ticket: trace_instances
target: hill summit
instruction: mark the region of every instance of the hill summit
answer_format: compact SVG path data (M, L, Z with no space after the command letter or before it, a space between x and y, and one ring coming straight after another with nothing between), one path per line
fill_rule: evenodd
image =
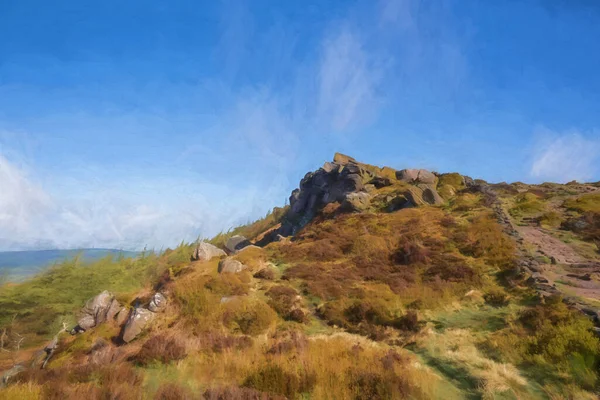
M538 399L561 398L593 399L598 397L600 261L600 183L493 184L454 173L372 166L338 153L332 161L305 175L290 197L289 206L277 208L262 219L221 234L208 241L183 245L160 254L142 254L135 258L101 260L89 265L69 261L20 284L6 284L0 288L0 364L3 398L234 399L462 399L467 398Z

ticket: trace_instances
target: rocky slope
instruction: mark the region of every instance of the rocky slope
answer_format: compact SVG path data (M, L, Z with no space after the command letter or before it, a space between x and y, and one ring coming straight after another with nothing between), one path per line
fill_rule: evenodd
M68 334L62 326L48 344L36 347L49 333L25 334L25 328L48 332L29 317L39 309L61 323L69 314L48 298L43 305L21 293L34 293L39 284L53 286L87 270L69 266L19 286L7 286L0 296L0 333L0 370L4 368L0 398L146 398L169 399L383 398L451 399L474 398L597 398L600 345L593 328L598 322L600 279L600 185L571 183L566 185L491 184L455 173L441 174L423 170L382 168L359 162L348 156L336 154L333 161L306 175L290 196L290 206L214 240L169 250L160 256L112 266L138 272L141 288L132 292L115 291L118 276L96 284L98 290L82 307Z

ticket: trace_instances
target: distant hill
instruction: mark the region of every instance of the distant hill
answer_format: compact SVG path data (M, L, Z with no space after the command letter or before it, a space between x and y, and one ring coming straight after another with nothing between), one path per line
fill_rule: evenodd
M69 250L47 250L25 251L16 251L0 252L0 275L7 275L12 280L18 280L30 276L51 265L58 262L73 258L78 255L82 257L84 261L91 261L99 259L109 255L117 256L121 254L126 257L133 257L137 255L137 252L117 250L115 249L71 249Z

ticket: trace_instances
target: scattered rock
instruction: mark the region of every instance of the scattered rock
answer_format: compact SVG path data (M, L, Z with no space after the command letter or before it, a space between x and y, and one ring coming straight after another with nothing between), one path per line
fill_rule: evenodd
M225 244L226 249L231 253L233 253L251 244L248 239L243 236L239 235L235 235L227 239L227 240Z
M167 300L163 294L159 293L155 293L150 302L148 307L150 311L155 312L155 313L164 311L165 308L167 304Z
M128 319L130 314L130 310L126 307L122 307L119 311L116 316L116 322L118 326L121 326L125 324Z
M438 180L437 176L431 172L423 169L402 169L404 170L397 171L396 174L397 179L410 183L436 184Z
M6 386L12 378L16 376L27 369L23 364L17 364L3 374L1 379L0 382L0 388L2 388Z
M240 262L230 257L224 259L219 262L218 271L220 273L238 273L245 269L245 266Z
M547 284L549 281L541 274L537 272L533 272L527 281L527 283L532 285L535 284Z
M223 250L209 243L202 242L197 245L191 258L192 261L208 261L215 257L225 256L227 254Z
M365 210L369 208L370 202L370 194L363 192L359 192L357 193L350 193L346 195L344 200L342 204L342 208L349 211L360 212Z
M73 334L88 330L106 321L109 310L112 305L114 298L112 294L107 291L104 291L86 302L80 313L80 317L77 326L70 332Z
M122 340L126 343L128 343L135 339L153 319L155 315L152 311L144 308L135 308L126 323L123 331Z

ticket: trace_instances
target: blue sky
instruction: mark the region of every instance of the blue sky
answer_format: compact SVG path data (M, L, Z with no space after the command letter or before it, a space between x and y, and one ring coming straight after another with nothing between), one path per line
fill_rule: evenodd
M285 200L307 170L314 170L338 150L373 164L459 172L491 181L600 181L600 6L594 0L536 0L485 2L472 0L286 1L76 1L0 0L0 250L63 247L159 248L205 236L258 217Z

